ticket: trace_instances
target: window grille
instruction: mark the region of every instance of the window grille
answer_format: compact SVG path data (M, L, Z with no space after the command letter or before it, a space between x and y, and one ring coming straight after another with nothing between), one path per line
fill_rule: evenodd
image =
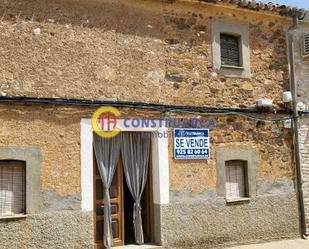
M0 216L10 216L20 214L25 214L25 188L26 190L25 183L25 163L21 161L0 161Z
M233 36L232 35L220 34L221 57L221 63L224 67L224 65L233 66L241 66L240 59L240 54L239 37Z
M309 33L305 33L307 34L304 34L304 55L307 55L305 56L309 55Z

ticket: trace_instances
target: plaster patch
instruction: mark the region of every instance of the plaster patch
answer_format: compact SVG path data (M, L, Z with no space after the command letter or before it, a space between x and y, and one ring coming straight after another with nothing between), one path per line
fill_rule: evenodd
M54 192L48 191L44 192L43 193L43 211L51 211L70 210L77 210L81 209L81 195L74 195L62 196Z

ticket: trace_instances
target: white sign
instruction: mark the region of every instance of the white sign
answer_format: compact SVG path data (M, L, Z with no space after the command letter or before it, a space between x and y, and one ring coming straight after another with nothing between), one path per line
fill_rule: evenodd
M174 159L209 159L210 157L209 129L183 128L174 129Z

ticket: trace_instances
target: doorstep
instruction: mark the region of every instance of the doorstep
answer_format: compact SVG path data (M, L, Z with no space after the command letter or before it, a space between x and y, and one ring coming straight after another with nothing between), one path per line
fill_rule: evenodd
M123 246L115 247L115 249L156 249L163 248L163 247L151 244L144 244L142 245L127 245Z

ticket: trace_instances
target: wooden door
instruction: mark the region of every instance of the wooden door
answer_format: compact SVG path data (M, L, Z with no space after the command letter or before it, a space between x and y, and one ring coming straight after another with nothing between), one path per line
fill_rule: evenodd
M123 169L122 165L121 160L119 160L115 174L110 189L111 206L112 218L112 230L113 234L114 242L113 246L119 246L124 245L124 223L123 190ZM104 214L103 187L95 159L94 170L94 225L95 247L97 249L104 248L103 244L103 240L104 222L103 224Z

